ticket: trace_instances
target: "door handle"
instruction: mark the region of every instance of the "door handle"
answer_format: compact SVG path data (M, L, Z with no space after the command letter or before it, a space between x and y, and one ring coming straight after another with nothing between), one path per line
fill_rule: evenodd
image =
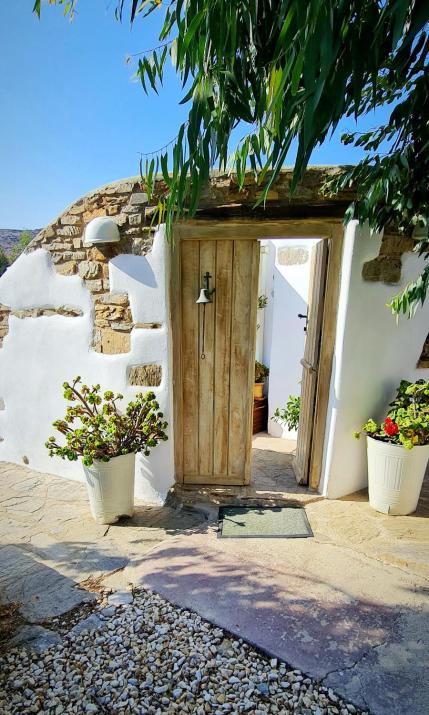
M308 314L302 314L300 313L296 316L300 319L305 319L306 322L305 323L304 332L307 332L308 320Z

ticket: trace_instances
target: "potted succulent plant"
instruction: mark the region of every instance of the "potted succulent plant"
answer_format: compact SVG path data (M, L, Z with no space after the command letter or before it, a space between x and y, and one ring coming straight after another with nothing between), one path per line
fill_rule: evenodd
M133 401L129 402L124 412L119 411L117 403L123 399L123 395L106 390L102 396L100 385L89 387L81 383L81 377L76 377L72 383L64 382L64 398L72 404L67 407L64 419L55 421L52 425L65 436L66 443L62 446L53 435L45 442L50 455L73 461L82 458L92 515L97 523L106 524L115 523L122 516L132 516L134 509L134 489L135 455L139 451L146 455L161 441L167 440L166 430L167 426L153 392L138 393Z
M407 515L416 510L422 484L429 458L429 383L422 380L412 383L402 380L398 389L396 398L390 405L390 409L382 424L370 419L363 425L362 429L367 438L369 500L372 507L381 512L396 515ZM361 432L357 432L354 436L359 437Z

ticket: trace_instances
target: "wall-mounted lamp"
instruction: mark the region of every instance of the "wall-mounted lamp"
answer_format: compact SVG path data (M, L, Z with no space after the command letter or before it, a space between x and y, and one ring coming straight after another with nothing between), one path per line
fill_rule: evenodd
M117 242L121 240L117 223L110 217L103 216L92 219L86 226L84 236L84 245L89 246Z
M215 289L210 289L209 284L210 278L212 277L209 272L206 272L203 277L203 281L205 285L201 288L199 297L196 302L198 304L203 304L212 303L212 299L211 297L215 291Z
M206 272L203 277L203 282L204 284L200 291L200 294L195 304L202 304L203 306L202 336L202 342L201 359L205 359L205 310L206 304L212 303L212 296L216 289L210 289L210 278L212 277L209 272Z

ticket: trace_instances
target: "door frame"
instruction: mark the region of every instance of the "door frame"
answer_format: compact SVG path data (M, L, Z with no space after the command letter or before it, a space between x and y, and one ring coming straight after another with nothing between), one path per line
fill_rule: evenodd
M311 449L308 487L317 489L321 480L327 415L335 341L344 229L342 221L338 219L309 219L260 220L238 219L224 221L196 219L174 225L173 231L173 245L170 253L169 312L172 339L171 344L173 379L173 419L174 469L176 482L183 484L183 466L182 437L183 431L182 412L181 297L180 270L180 240L224 240L286 238L315 238L329 241L329 248L319 362L319 372L316 393L313 434ZM246 459L250 459L250 452Z

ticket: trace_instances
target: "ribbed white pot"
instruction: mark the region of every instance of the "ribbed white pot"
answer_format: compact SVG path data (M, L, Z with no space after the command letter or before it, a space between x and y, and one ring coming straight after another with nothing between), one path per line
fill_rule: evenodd
M429 445L416 446L409 450L400 445L386 443L367 436L369 502L372 507L380 512L393 515L404 515L411 514L416 510L425 473L429 458Z
M134 512L134 486L135 464L135 453L112 458L109 462L96 461L89 467L84 465L84 469L91 511L93 517L97 523L104 524L116 523L121 516L132 516Z

